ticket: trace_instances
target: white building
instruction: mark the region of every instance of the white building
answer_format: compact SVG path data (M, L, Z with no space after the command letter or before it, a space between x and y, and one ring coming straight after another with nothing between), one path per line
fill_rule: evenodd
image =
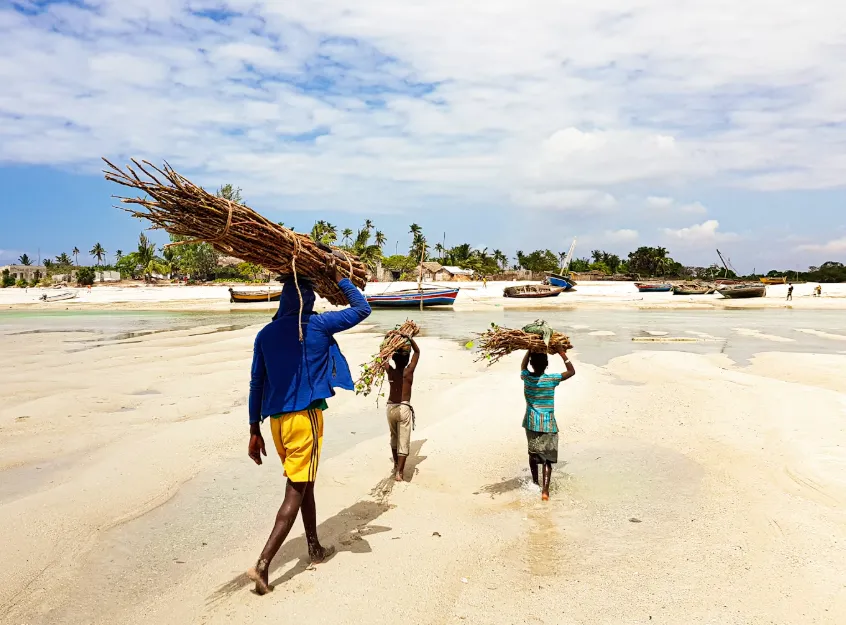
M46 267L42 265L26 265L14 264L0 267L0 274L8 270L10 276L16 280L21 279L28 281L35 279L39 280L45 276L46 276Z

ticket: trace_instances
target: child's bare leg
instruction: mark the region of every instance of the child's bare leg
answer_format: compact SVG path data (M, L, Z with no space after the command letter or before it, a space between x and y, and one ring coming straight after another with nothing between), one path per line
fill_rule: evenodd
M539 485L538 462L534 456L530 455L529 458L529 465L532 478L534 484Z
M552 464L548 462L544 462L543 469L543 475L542 498L544 500L549 500L549 492L551 479L552 469Z
M403 455L399 455L396 466L395 477L396 482L400 482L404 480L404 472L407 456Z

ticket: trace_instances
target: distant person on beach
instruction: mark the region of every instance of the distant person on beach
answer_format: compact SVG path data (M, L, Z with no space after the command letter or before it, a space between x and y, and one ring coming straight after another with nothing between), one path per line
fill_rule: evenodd
M817 285L815 288L814 292L814 296L817 297L821 297L821 293L822 289L821 290L821 285Z
M387 405L387 415L390 431L390 442L394 464L394 477L397 482L403 481L406 461L409 454L411 435L414 425L414 410L410 403L415 370L419 360L420 350L415 341L409 336L404 336L408 341L410 349L395 352L392 358L394 366L389 368L387 373L390 387L389 398ZM413 350L413 355L408 359Z
M791 282L788 287L787 297L787 301L792 301L793 297L793 293L794 287Z
M483 278L483 288L487 289L487 280L486 276L484 277Z
M548 500L552 469L552 464L557 463L558 457L558 429L554 411L554 401L555 389L559 384L575 375L575 370L565 351L561 350L559 354L564 362L567 371L563 374L545 374L548 364L547 354L527 352L521 364L521 377L524 383L524 394L526 402L526 408L522 425L525 429L528 443L529 465L533 482L539 485L539 466L543 466L542 497L544 501Z
M333 263L326 268L346 297L351 307L342 310L318 314L314 312L315 295L311 282L298 276L299 295L293 276L284 277L278 314L258 334L255 341L250 385L249 404L250 435L248 455L258 465L262 464L261 455L267 456L260 426L263 419L269 417L271 434L288 479L283 500L270 536L254 567L247 572L260 596L273 589L269 582L270 564L293 526L297 513L301 511L311 563L320 563L334 553L334 547L324 548L318 541L314 490L323 438L323 411L327 409L326 399L335 395L334 388L355 390L349 367L334 338L336 333L352 328L369 316L371 310L364 297Z

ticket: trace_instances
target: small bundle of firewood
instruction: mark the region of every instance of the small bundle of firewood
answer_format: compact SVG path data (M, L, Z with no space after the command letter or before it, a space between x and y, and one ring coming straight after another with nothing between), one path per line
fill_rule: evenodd
M381 387L388 369L390 361L394 354L399 351L406 351L411 348L406 337L414 338L419 332L419 328L415 322L408 320L393 330L388 331L380 346L380 351L367 363L363 364L361 376L355 385L356 393L366 396L370 394L374 385Z
M478 334L478 342L479 356L476 360L487 360L489 365L497 361L515 351L527 351L551 354L555 354L562 350L566 351L572 348L569 338L565 335L553 331L547 345L542 335L528 332L522 329L514 329L504 328L493 324L486 332Z
M213 195L176 172L166 162L162 170L147 161L135 161L125 171L103 158L108 167L104 172L106 180L140 191L145 196L132 198L118 197L121 202L141 208L122 208L136 217L149 220L155 228L190 239L170 245L176 245L202 241L211 244L217 251L283 274L295 274L310 281L317 293L333 304L342 305L348 302L326 267L335 262L360 290L366 286L366 267L357 257L337 248L317 243L306 235L297 233L265 218L247 206Z

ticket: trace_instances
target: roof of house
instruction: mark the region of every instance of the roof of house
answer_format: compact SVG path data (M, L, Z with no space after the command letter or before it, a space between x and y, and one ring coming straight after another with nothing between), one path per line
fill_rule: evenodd
M440 263L432 261L422 263L423 269L428 271L435 272L439 271L443 267Z
M455 266L443 266L442 268L451 274L456 275L471 275L474 273L473 270L467 269L463 269L459 267Z

